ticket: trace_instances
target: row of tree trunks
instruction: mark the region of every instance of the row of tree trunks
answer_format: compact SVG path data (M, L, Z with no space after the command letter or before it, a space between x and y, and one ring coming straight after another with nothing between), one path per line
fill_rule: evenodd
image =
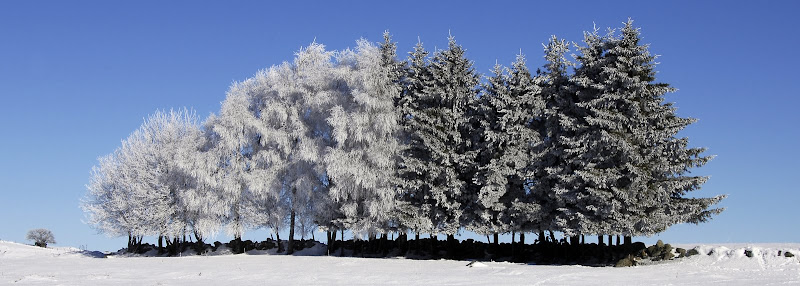
M128 243L127 248L129 252L138 252L139 249L142 243L143 236L135 236L129 233L128 236Z
M383 233L378 240L374 235L370 235L368 251L379 251L385 255L388 251L388 234ZM327 232L327 244L328 246L327 255L331 255L332 251L341 248L340 252L340 256L344 256L344 246L337 246L337 235L335 230ZM519 242L515 241L516 237L516 233L512 233L512 254L516 256L516 244L525 245L525 233L519 233ZM420 247L419 243L420 239L420 234L415 232L414 242L405 247L404 254L408 251L419 251ZM446 248L448 257L455 255L453 251L453 245L456 241L454 235L447 235L447 243ZM598 235L598 244L610 246L614 245L614 235L608 235L606 244L604 235ZM585 237L582 235L576 235L568 238L570 244L574 245L585 244ZM429 250L433 255L436 252L437 236L431 233L430 238ZM492 239L486 238L490 244L499 245L499 233L494 233ZM400 233L395 241L402 241L403 244L408 243L407 233ZM539 243L546 242L548 238L544 231L539 231L538 236ZM629 246L632 242L632 237L628 236L624 236L624 243ZM616 245L619 246L621 242L620 235L616 235ZM554 233L550 231L550 241L555 241ZM291 238L294 232L290 231L290 245L293 245ZM293 246L290 246L286 254L292 254L291 250ZM282 252L280 245L280 239L278 235L279 252ZM341 230L341 236L344 240L344 230ZM364 250L357 251L363 255Z

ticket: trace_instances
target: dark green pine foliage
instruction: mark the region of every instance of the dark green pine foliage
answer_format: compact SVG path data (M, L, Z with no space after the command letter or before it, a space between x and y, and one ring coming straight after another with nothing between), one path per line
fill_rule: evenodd
M403 85L403 78L405 74L405 67L403 62L397 60L397 43L392 41L391 35L388 30L383 33L384 42L380 44L381 56L381 66L388 67L389 73L389 78L401 88ZM402 92L396 94L398 100L401 98Z
M545 106L544 97L542 90L526 65L525 57L520 53L508 72L509 76L508 85L511 97L510 103L500 122L506 126L507 131L504 156L501 164L512 166L516 173L510 177L507 193L502 200L509 203L510 230L519 233L531 231L541 221L541 205L530 197L531 189L534 182L533 176L535 169L532 168L532 162L540 162L542 154L537 147L543 145L543 137L539 129L544 117Z
M431 219L436 202L432 195L431 175L430 171L434 168L436 163L432 161L432 151L428 146L422 131L429 129L427 121L423 121L419 115L421 111L430 108L436 104L435 100L427 94L434 84L428 63L429 52L425 50L421 42L418 42L407 59L402 80L403 91L396 103L401 115L401 148L398 172L400 180L398 185L401 189L401 196L397 210L397 219L401 228L414 231L418 235L422 233L431 233L435 230Z
M579 105L586 113L585 121L586 127L580 137L587 147L584 157L580 161L582 168L576 172L582 182L576 207L577 228L573 230L581 234L619 234L629 236L650 235L664 231L671 225L688 222L697 223L705 221L723 210L709 208L725 197L701 198L686 198L686 193L700 188L708 177L687 175L691 168L703 166L711 157L702 155L704 148L688 148L688 138L676 138L678 132L697 120L678 117L672 104L664 102L664 95L675 90L667 84L655 82L655 56L649 54L648 45L641 45L639 30L633 27L632 21L627 21L619 36L611 34L601 37L595 33L587 35L587 46L583 47L574 81L577 85Z
M578 65L565 91L568 102L562 105L567 116L563 116L559 119L561 128L558 142L562 169L554 193L558 196L553 224L555 229L571 236L609 233L609 224L620 205L618 199L625 195L610 185L617 179L613 173L616 162L615 158L620 152L602 136L608 134L606 125L595 119L596 111L589 103L601 100L611 100L604 92L605 80L601 78L607 60L604 56L608 44L607 37L599 36L596 30L591 33L584 33L584 46L577 46L580 55L576 57ZM622 116L614 120L624 120Z
M541 99L541 93L525 64L524 56L519 55L510 69L496 65L492 75L483 86L483 93L479 100L479 111L474 118L481 135L475 146L479 152L476 162L478 166L473 180L477 186L471 199L476 203L468 209L472 217L467 227L476 233L484 235L502 233L527 231L532 221L538 221L539 205L529 200L526 194L530 183L530 162L538 160L533 148L540 144L540 136L533 127L542 116L544 104Z
M471 124L474 113L472 106L477 97L478 76L472 66L472 62L465 58L463 48L456 43L454 37L449 37L448 49L435 52L433 58L426 62L424 49L419 43L409 59L406 88L404 98L400 100L400 106L406 110L405 123L409 132L408 143L404 152L401 169L405 194L400 208L403 224L412 229L435 234L446 234L450 237L461 229L464 209L468 201L464 194L473 173L475 153L471 136L475 133Z
M433 104L421 110L418 117L426 126L422 129L421 136L430 150L434 164L430 171L431 179L431 193L436 203L431 218L435 231L452 237L464 224L465 219L462 215L467 205L471 202L465 193L476 170L474 162L477 152L473 144L479 136L473 124L473 118L477 112L475 109L478 91L479 75L475 72L472 62L465 57L465 50L457 44L454 37L449 36L447 49L435 52L430 62L430 68L433 84L426 94L431 98Z
M570 68L575 65L564 57L569 51L569 45L567 41L559 39L553 36L544 48L546 64L537 74L537 84L541 87L542 98L544 102L544 111L540 119L534 124L542 139L540 144L535 147L538 160L531 161L529 167L533 172L533 184L530 188L528 199L541 207L538 216L531 218L528 229L539 233L539 240L544 242L544 231L563 231L571 220L573 206L577 202L576 187L580 182L574 172L577 167L575 163L582 154L581 143L574 138L582 127L581 118L585 115L577 105L577 98L571 82ZM567 232L568 236L575 234Z

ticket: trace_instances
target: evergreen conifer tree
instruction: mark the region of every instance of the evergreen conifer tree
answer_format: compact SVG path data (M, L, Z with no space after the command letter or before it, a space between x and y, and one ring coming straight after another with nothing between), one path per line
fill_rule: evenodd
M618 37L612 33L602 38L593 33L586 39L587 46L582 49L581 65L576 72L575 82L578 86L579 105L586 111L585 121L586 127L581 133L581 139L588 148L584 154L582 169L576 173L584 184L581 188L582 195L575 207L579 218L578 231L585 234L650 235L663 231L673 224L689 222L696 223L704 221L723 209L708 209L725 197L685 198L686 193L699 188L708 178L700 176L686 176L690 169L704 165L711 157L701 155L705 148L688 148L688 138L677 138L677 133L696 120L678 117L672 104L664 102L664 95L675 90L667 84L655 82L655 57L649 53L647 45L641 45L639 32L629 20Z
M528 200L534 202L540 207L539 216L528 219L531 224L529 230L538 231L540 243L546 241L545 231L560 231L560 213L568 211L566 205L572 198L566 194L573 188L575 181L572 172L571 158L580 154L580 152L568 152L573 137L579 126L580 113L575 104L576 100L570 81L570 69L574 64L564 57L569 51L569 44L565 41L553 36L544 48L546 63L542 70L538 71L536 83L542 88L541 92L544 105L544 112L534 127L539 133L542 139L541 143L535 147L534 153L538 155L539 160L531 161L529 167L533 173L534 181L528 195Z
M422 136L420 133L425 123L418 118L420 111L435 103L425 94L433 83L427 60L428 54L421 42L418 42L413 50L409 55L404 73L403 90L401 97L397 100L396 105L400 112L401 140L400 163L398 167L399 185L401 189L401 198L397 211L397 218L402 228L414 231L418 241L419 234L433 232L433 226L430 216L435 202L431 196L428 175L428 170L432 168L431 151L426 146Z
M497 64L494 69L494 74L483 87L484 91L479 101L481 108L474 118L482 135L475 147L480 152L476 161L479 165L474 180L478 186L477 193L473 199L476 203L469 209L475 217L470 220L470 229L480 234L494 234L523 231L538 214L538 204L527 199L526 195L530 181L530 162L538 160L533 147L539 145L540 138L534 127L536 121L540 120L543 110L543 104L540 91L526 66L524 57L520 54L510 69L504 69Z
M420 109L414 118L422 123L420 133L426 146L431 152L432 163L428 171L431 195L436 203L430 216L436 233L448 234L450 241L462 225L462 215L469 198L463 194L474 173L474 160L476 152L472 145L475 134L471 121L472 107L477 96L479 77L475 72L471 61L465 57L465 50L457 44L454 37L450 36L448 40L448 49L437 51L429 62L433 83L425 93L432 104Z

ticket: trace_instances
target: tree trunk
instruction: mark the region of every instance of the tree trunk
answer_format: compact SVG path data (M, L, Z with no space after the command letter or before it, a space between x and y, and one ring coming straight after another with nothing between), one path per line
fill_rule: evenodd
M280 237L278 232L277 231L275 232L277 241L278 249L278 253L282 253L284 251L283 246L282 246Z
M344 256L344 250L345 246L344 241L345 243L344 229L341 229L341 242L342 242L340 246L339 245L340 251L340 256Z
M413 248L414 251L418 253L420 250L420 236L418 231L415 231L415 238Z
M603 235L598 235L598 245L600 246L604 245L604 239Z
M380 239L380 244L379 246L381 254L385 257L388 253L388 235L387 233L383 233Z
M613 244L613 235L608 235L608 246L612 246Z
M202 243L204 239L203 240L203 236L199 233L200 232L194 231L194 234L196 241Z
M538 243L541 244L545 243L546 242L546 238L545 233L543 230L540 230L538 236Z
M232 244L234 254L240 254L244 252L243 249L243 244L240 236L236 236L233 241L233 246Z
M570 237L570 245L578 245L580 242L580 237L579 235L575 235Z
M624 245L626 245L627 246L632 244L632 237L630 236L624 236Z
M551 240L551 242L555 243L557 241L555 237L554 233L551 229L549 232L549 236Z
M620 244L620 235L616 235L616 245L619 246Z
M332 244L331 239L331 232L329 229L327 232L326 230L327 242L326 240L327 250L326 248L327 254L325 255L330 256L331 248Z
M516 235L514 231L512 231L511 236L511 247L512 259L516 257L516 244L515 237Z
M291 256L294 252L294 236L295 220L296 214L294 209L292 209L290 213L290 228L288 241L287 254ZM293 189L293 193L295 192Z
M525 241L525 232L523 231L519 233L519 240L518 245L515 249L516 261L519 262L523 261L525 257L525 252L526 248Z
M331 232L331 238L333 247L332 249L334 252L336 248L339 247L340 247L341 243L340 244L339 242L337 246L337 232L335 229L332 231Z
M447 256L452 259L452 258L456 258L457 253L456 248L456 246L458 242L453 234L449 234L448 236L447 234Z
M495 232L493 235L494 242L492 243L497 246L498 244L499 246L499 233Z
M430 234L430 252L433 257L436 257L437 251L437 238L434 234Z

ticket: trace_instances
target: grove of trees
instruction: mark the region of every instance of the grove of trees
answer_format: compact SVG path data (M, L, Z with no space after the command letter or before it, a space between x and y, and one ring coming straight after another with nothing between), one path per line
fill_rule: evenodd
M109 236L127 236L129 249L140 245L144 236L154 236L167 247L191 240L201 242L223 230L239 241L246 230L268 228L278 237L288 229L288 254L296 238L320 229L326 232L329 243L337 239L337 232L351 231L357 239L386 238L391 232L406 240L408 234L446 235L450 241L464 229L485 236L512 233L534 233L540 242L554 239L553 232L561 232L577 244L579 236L596 235L602 243L604 236L650 236L679 223L703 223L723 209L711 207L725 197L695 198L687 195L701 187L708 177L690 175L690 170L710 161L703 148L688 147L688 139L677 134L696 119L677 117L675 107L663 98L674 88L656 81L655 58L640 41L639 31L630 20L622 28L605 33L587 32L581 45L553 37L544 47L545 65L531 72L522 54L508 67L497 65L487 77L477 73L464 50L451 35L446 49L428 52L420 41L405 60L399 60L388 32L380 45L359 39L354 50L330 51L316 42L298 51L294 60L261 71L230 88L218 114L202 120L191 110L156 111L111 154L101 157L93 170L82 205L92 226ZM578 51L570 61L571 46Z

